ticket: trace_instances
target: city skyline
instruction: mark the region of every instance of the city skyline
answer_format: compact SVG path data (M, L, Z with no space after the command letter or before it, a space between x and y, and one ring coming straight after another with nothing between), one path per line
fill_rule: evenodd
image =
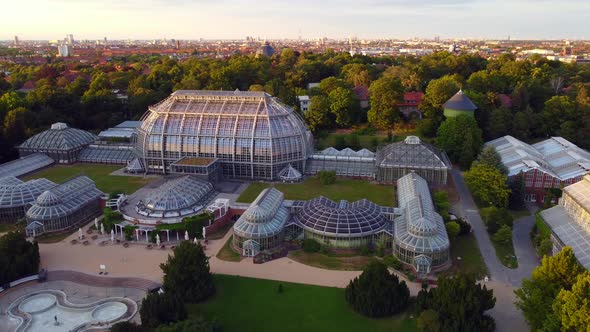
M105 1L89 0L82 3L72 0L32 0L26 3L14 2L5 5L6 12L17 13L26 13L26 21L19 15L9 15L0 22L0 40L13 39L16 34L22 40L53 40L63 38L65 34L72 33L78 39L154 39L168 38L183 39L241 39L248 35L271 39L284 38L313 38L323 36L334 38L353 36L360 38L432 38L437 35L443 38L470 38L503 39L510 35L514 39L586 39L590 38L583 25L589 16L590 3L579 0L562 1L558 4L547 1L520 0L516 1L500 0L430 0L415 2L407 0L329 1L317 2L303 0L296 3L266 0L258 1L256 7L243 0L204 1L193 3L183 0L141 0Z

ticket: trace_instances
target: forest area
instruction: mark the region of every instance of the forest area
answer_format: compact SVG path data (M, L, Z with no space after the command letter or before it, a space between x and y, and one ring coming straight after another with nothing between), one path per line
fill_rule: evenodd
M391 131L400 126L411 127L422 137L434 138L444 119L441 105L460 89L478 106L475 118L483 142L508 134L530 143L551 136L561 136L585 149L590 146L590 111L590 65L569 64L548 60L536 55L520 61L510 54L503 54L493 59L486 59L478 55L438 52L425 56L373 57L328 51L324 53L301 53L288 48L270 57L238 54L222 59L192 57L182 62L162 56L139 56L115 57L105 64L84 64L55 60L43 65L0 63L0 67L8 76L0 71L0 163L17 157L15 146L56 122L65 122L74 127L96 132L130 119L139 119L149 106L158 102L178 89L235 90L265 91L298 110L297 95L310 95L311 104L304 117L310 129L316 131L364 126L384 131ZM404 92L421 91L426 95L418 107L423 113L423 119L406 119L400 113L398 107ZM363 109L353 89L364 86L369 96L369 107ZM307 83L319 83L318 87L307 89ZM124 94L128 99L116 98Z

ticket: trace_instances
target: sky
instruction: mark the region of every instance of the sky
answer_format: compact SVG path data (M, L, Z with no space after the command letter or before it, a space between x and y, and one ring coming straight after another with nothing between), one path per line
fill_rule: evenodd
M585 0L354 0L97 0L3 0L0 22L0 40L13 39L16 34L22 40L44 39L48 40L63 39L66 34L73 34L75 39L173 39L240 39L250 36L265 38L315 38L319 37L342 38L353 36L360 38L432 38L436 36L443 38L473 38L504 39L509 36L513 39L590 39L590 1Z

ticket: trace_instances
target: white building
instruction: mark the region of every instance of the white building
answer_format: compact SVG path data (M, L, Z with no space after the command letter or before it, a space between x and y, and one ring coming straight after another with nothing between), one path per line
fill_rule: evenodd
M58 48L58 56L61 57L68 57L73 55L72 48L72 46L67 44L62 44L57 46Z
M309 108L311 103L310 98L308 95L304 95L300 96L297 96L298 100L299 100L301 112L305 114Z

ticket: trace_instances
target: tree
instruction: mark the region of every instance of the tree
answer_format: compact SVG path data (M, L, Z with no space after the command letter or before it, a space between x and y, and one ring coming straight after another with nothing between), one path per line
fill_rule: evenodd
M487 134L490 139L494 139L509 134L511 131L513 120L513 116L511 111L505 107L501 107L491 111L488 130Z
M334 171L325 170L317 172L317 175L322 185L329 185L335 183L336 179L336 172Z
M319 95L311 97L311 103L309 108L304 116L310 130L314 132L321 128L328 127L330 123L329 118L330 105L327 97L323 95Z
M335 116L335 123L341 127L345 127L350 126L353 119L356 119L356 114L359 109L359 103L351 89L341 87L337 87L329 93L328 98L330 105L330 110Z
M429 309L430 310L424 310L419 316L417 320L417 325L420 330L427 332L439 332L441 327L440 328L439 316L437 312L433 310Z
M578 115L576 106L573 100L567 96L555 96L545 102L543 113L543 118L545 125L546 133L549 135L553 135L557 134L556 128L560 128L563 123L567 121L578 121Z
M498 208L494 206L492 206L481 209L481 216L490 234L495 234L501 227L506 226L511 229L513 225L513 217L507 209L503 208Z
M479 152L483 144L482 136L482 132L474 118L466 115L459 116L450 118L444 121L438 130L435 142L438 147L446 151L452 162L459 162L462 168L468 168Z
M142 326L137 324L133 322L126 321L122 321L115 324L109 329L109 332L143 332L144 330Z
M38 273L40 260L39 250L37 242L31 243L25 239L25 234L21 232L10 232L0 237L0 286L12 281Z
M524 199L525 191L525 187L524 176L522 172L512 177L511 182L510 180L508 184L510 192L508 206L510 209L517 210L525 208Z
M486 164L474 163L474 165L466 172L464 174L465 181L475 199L480 203L486 205L492 205L500 207L506 207L508 203L509 191L507 184L507 177L504 175L497 169Z
M370 102L370 109L367 114L369 123L371 123L374 127L382 129L389 129L400 117L398 105L403 96L403 88L398 78L383 77L373 82L372 83L369 88Z
M512 241L512 229L507 225L502 225L498 230L492 237L495 242L502 243L508 243Z
M22 107L17 108L9 111L6 115L4 119L3 132L4 137L10 145L14 145L19 144L23 142L27 136L27 118L30 115L28 110Z
M571 290L579 275L583 272L583 268L577 261L571 248L566 246L559 253L554 256L546 256L541 260L541 265L535 268L532 273L530 279L523 279L521 288L515 291L517 299L515 303L517 307L522 311L524 316L532 330L538 330L546 326L554 326L557 324L559 330L559 318L553 313L552 308L554 300L562 289L567 290Z
M425 117L433 120L438 124L440 124L443 118L442 105L460 90L460 84L456 77L449 75L430 81L426 89L423 101L420 103L419 108L423 112Z
M482 152L478 155L478 163L485 164L491 166L499 170L502 174L507 175L508 171L506 167L503 163L501 158L494 146L490 145L483 148Z
M194 244L190 241L183 241L174 250L174 256L168 256L167 262L159 265L164 273L163 282L163 289L168 293L177 296L185 301L192 302L199 302L209 297L215 293L215 288L210 270L208 259L204 252L203 247L199 244Z
M373 261L366 266L360 276L350 281L345 291L345 297L347 302L351 305L354 310L368 317L381 317L390 316L400 312L407 307L410 294L405 281L400 282L398 277L394 274L390 274L383 262Z
M222 331L221 326L213 322L209 322L202 317L192 318L182 321L166 325L162 325L156 328L154 332L209 332Z
M328 95L333 91L338 88L340 88L349 89L350 87L346 82L342 80L335 77L329 77L320 81L319 86L319 87L323 94Z
M561 323L562 331L586 331L590 326L590 272L585 272L577 276L576 282L572 286L571 290L563 289L560 291L552 306L553 310Z
M140 310L140 315L143 327L154 328L160 325L183 320L187 318L187 312L184 304L181 298L175 295L166 293L162 294L156 293L150 293L143 299Z
M445 224L445 225L448 235L450 239L454 239L459 235L460 231L460 226L457 222L451 221Z
M453 276L443 276L439 277L437 287L430 289L427 295L418 296L425 299L416 303L420 303L419 310L423 312L427 310L433 310L438 315L426 314L429 319L430 326L439 326L439 331L443 332L464 331L488 331L490 332L495 330L495 322L492 318L484 314L487 310L492 309L495 305L496 300L492 290L488 290L485 286L478 284L473 276L465 274L460 274ZM437 318L437 324L432 320Z

